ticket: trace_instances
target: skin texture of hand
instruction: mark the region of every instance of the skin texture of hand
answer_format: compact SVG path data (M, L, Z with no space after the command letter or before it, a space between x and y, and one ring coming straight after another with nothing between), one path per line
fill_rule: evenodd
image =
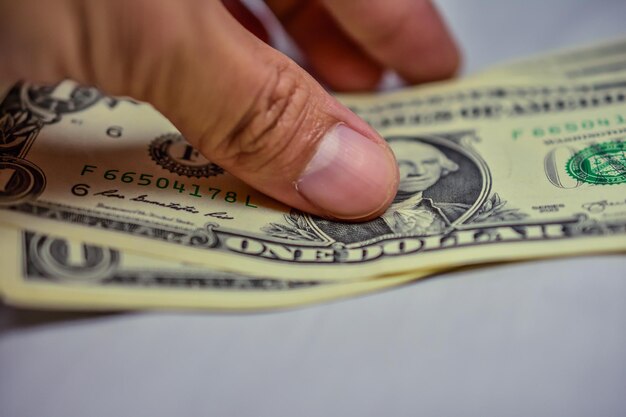
M12 1L0 0L0 80L54 83L67 78L95 86L112 95L125 95L150 103L170 119L192 145L212 161L264 193L300 210L332 218L356 221L378 216L390 205L400 181L394 156L384 140L370 127L329 95L311 75L242 26L234 15L256 34L263 30L239 3L213 0L28 0ZM315 76L336 90L357 91L375 88L385 68L393 69L409 82L424 82L448 77L456 71L459 59L457 49L435 9L428 0L328 0L324 1L270 0L266 2L306 55Z

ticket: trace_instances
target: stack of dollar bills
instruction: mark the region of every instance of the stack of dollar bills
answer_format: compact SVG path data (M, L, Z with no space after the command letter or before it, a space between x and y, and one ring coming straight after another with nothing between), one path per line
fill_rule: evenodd
M374 291L406 283L436 273L470 265L583 254L623 252L626 247L626 40L561 52L506 65L463 79L381 94L338 97L386 138L400 162L427 180L412 182L382 217L361 224L333 222L293 210L248 187L191 148L170 122L147 104L105 96L100 91L68 81L49 86L23 83L2 90L0 109L0 294L11 305L75 309L188 308L192 309L243 310L288 307Z

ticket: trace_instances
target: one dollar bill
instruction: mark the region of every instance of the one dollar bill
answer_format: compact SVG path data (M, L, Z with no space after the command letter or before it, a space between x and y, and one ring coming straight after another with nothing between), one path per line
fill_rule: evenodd
M21 84L11 88L0 105L0 204L0 221L35 231L180 261L207 265L221 270L293 280L356 280L486 262L626 250L626 72L613 71L607 79L598 76L578 81L566 77L528 78L496 76L457 81L383 95L341 97L342 101L381 132L397 155L402 177L397 198L383 217L361 224L335 222L294 211L245 185L193 149L168 121L146 104L103 96L99 91L67 81L54 86Z
M6 303L18 306L88 310L155 309L196 309L226 311L250 311L288 308L366 294L406 284L428 275L425 271L401 276L349 283L315 280L283 280L270 277L256 277L205 268L136 254L114 248L87 244L81 241L4 227L0 235L0 260L4 270L0 278L0 294Z

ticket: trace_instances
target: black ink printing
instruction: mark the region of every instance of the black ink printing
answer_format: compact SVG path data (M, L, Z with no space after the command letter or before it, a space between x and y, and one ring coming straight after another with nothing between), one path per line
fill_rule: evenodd
M127 198L123 195L119 194L117 189L111 189L113 190L108 190L96 193L94 193L94 197L100 195L106 197L122 199L123 199Z
M197 214L200 212L193 206L183 206L178 203L171 202L167 203L160 202L155 200L149 200L147 193L130 199L131 201L135 201L148 204L155 205L162 207L167 208L178 211L184 211L190 213Z

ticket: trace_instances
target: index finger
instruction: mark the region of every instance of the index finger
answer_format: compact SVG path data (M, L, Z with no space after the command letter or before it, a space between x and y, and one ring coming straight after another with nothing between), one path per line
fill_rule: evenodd
M460 54L455 42L438 11L430 0L322 0L328 10L347 33L366 51L384 66L391 68L408 81L417 83L443 79L454 75L460 65Z

